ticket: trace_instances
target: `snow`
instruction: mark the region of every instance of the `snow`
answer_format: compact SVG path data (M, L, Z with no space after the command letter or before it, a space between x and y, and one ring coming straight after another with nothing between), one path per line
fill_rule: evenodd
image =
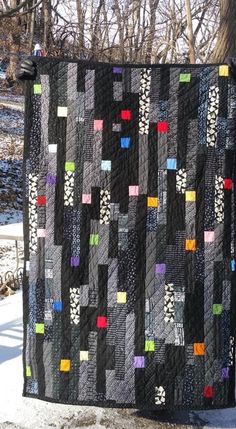
M53 427L60 429L74 428L101 429L125 429L129 428L164 429L187 429L199 427L221 429L236 428L236 408L213 411L188 413L184 412L173 413L161 412L143 412L131 409L110 409L94 407L78 406L51 403L22 396L23 384L22 341L23 334L22 319L22 292L17 292L16 294L0 301L0 417L0 429L48 429Z

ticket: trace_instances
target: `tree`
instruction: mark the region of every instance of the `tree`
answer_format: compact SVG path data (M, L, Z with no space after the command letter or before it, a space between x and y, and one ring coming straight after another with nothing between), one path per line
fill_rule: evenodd
M224 62L227 58L236 56L236 13L235 0L220 0L220 24L218 38L216 46L212 56L211 57L211 62Z

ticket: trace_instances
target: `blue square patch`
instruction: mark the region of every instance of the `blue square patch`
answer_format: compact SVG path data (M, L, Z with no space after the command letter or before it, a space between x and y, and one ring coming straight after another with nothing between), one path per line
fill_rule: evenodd
M61 312L62 310L62 302L60 301L54 301L53 303L53 307L54 311Z
M120 144L121 148L129 148L131 144L131 138L129 137L121 137Z
M176 170L177 168L177 160L174 158L168 158L167 161L167 169Z

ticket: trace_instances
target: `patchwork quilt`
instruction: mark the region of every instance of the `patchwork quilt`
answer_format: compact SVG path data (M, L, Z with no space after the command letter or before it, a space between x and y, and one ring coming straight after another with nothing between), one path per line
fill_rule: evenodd
M175 65L115 64L34 57L37 67L37 80L26 82L24 165L24 236L25 253L23 290L24 332L23 364L24 368L24 396L62 403L108 407L125 407L153 409L206 409L235 407L236 264L235 260L236 238L235 204L236 86L227 65Z

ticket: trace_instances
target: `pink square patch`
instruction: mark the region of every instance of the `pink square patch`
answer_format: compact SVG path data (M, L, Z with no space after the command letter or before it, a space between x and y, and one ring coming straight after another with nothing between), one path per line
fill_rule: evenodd
M91 204L91 194L82 194L82 203L85 204Z
M207 242L213 242L215 237L215 235L214 231L204 231L204 241Z
M94 120L94 129L95 131L99 131L103 130L103 120Z
M139 186L137 185L133 186L129 186L129 196L138 196L139 194Z

